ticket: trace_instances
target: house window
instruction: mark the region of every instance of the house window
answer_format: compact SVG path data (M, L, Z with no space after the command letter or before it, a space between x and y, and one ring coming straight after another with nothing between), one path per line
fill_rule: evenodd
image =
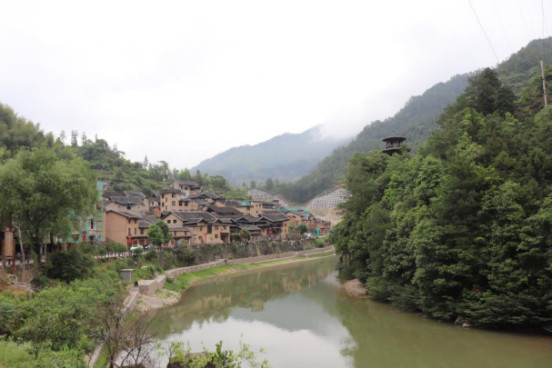
M132 229L128 228L128 233L129 237L131 234L131 230Z
M203 231L203 226L200 226L199 229L199 231Z
M131 219L128 219L128 224L132 223L131 222Z
M217 225L215 225L215 230L219 230L219 226Z
M137 228L134 228L134 233L136 236L137 232Z
M226 225L223 225L223 230L226 230Z
M218 234L215 234L215 238L218 239Z
M182 206L183 204L183 202L181 201L179 201L179 206Z
M176 202L174 201L172 201L172 206L175 206L176 204Z
M171 197L174 198L175 196L174 192L173 194L172 192Z
M140 229L140 234L143 235L144 233L144 229Z
M176 224L177 222L177 221L175 218L173 221L173 224Z
M170 220L167 220L167 223L170 224L171 223Z
M90 222L90 229L94 229L94 219L91 219Z

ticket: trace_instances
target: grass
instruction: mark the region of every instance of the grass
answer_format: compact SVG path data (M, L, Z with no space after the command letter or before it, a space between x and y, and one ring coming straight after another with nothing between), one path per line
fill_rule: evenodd
M192 283L225 273L228 273L232 270L239 269L243 269L247 268L247 265L227 265L225 266L220 266L194 272L182 274L173 279L167 279L167 283L165 284L165 288L169 290L179 292L184 290L188 288Z
M315 254L307 256L305 257L308 258L318 258L330 256L334 256L336 254L333 252L329 252L327 253L323 253Z
M248 264L231 265L219 266L199 271L181 274L175 278L168 278L164 288L173 291L180 292L188 288L196 282L232 272L236 270L244 270L253 267L259 267L272 264L283 263L293 260L300 260L324 257L334 255L334 253L324 253L320 254L316 254L308 256L277 259L261 262L256 262Z

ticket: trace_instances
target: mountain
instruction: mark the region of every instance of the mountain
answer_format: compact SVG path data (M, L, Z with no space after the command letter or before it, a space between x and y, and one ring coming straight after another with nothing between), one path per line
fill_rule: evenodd
M335 139L323 137L320 127L314 127L302 133L296 134L287 133L277 136L259 144L236 147L230 149L202 162L190 170L194 172L198 170L209 175L222 175L235 185L240 185L244 182L248 184L253 180L263 183L267 178L277 179L281 182L285 182L295 180L314 169L317 163L332 152L336 147L349 143L350 139Z
M420 96L412 97L396 115L383 121L377 121L368 125L346 146L339 148L319 163L315 170L294 183L278 186L278 191L288 200L295 203L304 203L320 194L332 189L337 182L343 178L346 173L349 159L356 152L366 153L383 148L382 138L393 135L399 135L407 137L407 143L409 147L415 150L422 144L437 127L436 122L446 107L454 102L467 86L469 74L463 74L454 77L446 82L437 84L427 90ZM525 47L497 66L496 70L501 81L510 87L518 97L521 92L522 87L531 76L539 73L539 61L552 62L552 37L541 40L534 40Z

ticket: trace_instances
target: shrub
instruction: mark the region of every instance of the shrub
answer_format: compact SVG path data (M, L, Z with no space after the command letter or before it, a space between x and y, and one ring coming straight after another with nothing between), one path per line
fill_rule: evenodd
M58 279L66 282L70 282L74 280L89 277L95 264L95 260L88 254L86 254L75 248L65 252L57 252L51 255L47 267L47 273L48 277Z
M183 245L185 246L181 246L174 251L174 254L178 263L179 264L183 266L189 266L195 264L196 258L196 251L193 249L188 245Z
M147 261L150 262L156 261L158 259L158 255L156 251L154 249L150 249L144 256Z

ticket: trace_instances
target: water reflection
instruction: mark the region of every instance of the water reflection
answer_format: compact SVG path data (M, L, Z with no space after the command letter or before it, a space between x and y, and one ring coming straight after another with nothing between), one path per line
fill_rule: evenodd
M222 339L226 347L237 348L240 337L254 347L264 347L268 358L274 367L494 367L552 367L552 339L547 337L514 335L463 329L393 310L387 306L364 299L353 299L341 293L333 271L336 262L334 258L279 267L231 277L195 287L186 292L180 304L158 312L152 322L153 329L161 341L190 341L193 349L200 350L202 341L209 348Z

